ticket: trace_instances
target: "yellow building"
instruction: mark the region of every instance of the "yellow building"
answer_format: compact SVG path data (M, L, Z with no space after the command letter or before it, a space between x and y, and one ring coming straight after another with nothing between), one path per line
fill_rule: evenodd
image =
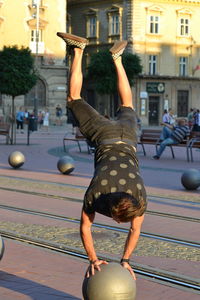
M158 1L154 0L100 1L83 1L68 0L68 16L69 22L68 26L72 33L85 36L89 39L90 43L86 50L89 57L91 52L100 50L103 47L109 47L116 39L127 39L129 42L127 50L140 56L143 67L143 71L137 80L134 89L134 96L133 101L137 111L141 118L144 125L159 125L164 109L173 108L174 114L180 117L186 117L189 110L192 107L200 108L200 42L199 28L200 0L164 0ZM86 87L85 95L88 101L103 113L108 113L113 114L111 109L105 104L107 102L93 92L90 86Z
M22 46L30 48L32 53L36 59L36 66L39 72L40 77L36 87L31 90L30 93L24 96L16 97L15 103L16 109L23 104L30 112L37 106L38 111L48 107L50 111L51 120L55 115L55 108L57 104L61 105L65 112L66 86L66 81L65 46L56 35L56 31L66 31L66 0L29 0L25 1L19 0L0 0L0 49L2 50L4 46L11 46L16 45L20 48ZM1 95L0 102L1 113L8 114L10 107L10 99L4 95Z

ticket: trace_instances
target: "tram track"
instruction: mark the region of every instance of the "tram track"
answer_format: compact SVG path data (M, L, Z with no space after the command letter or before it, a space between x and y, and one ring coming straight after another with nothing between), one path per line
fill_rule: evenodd
M4 205L0 204L0 209L8 210L17 212L22 213L40 216L57 220L59 220L72 223L80 224L80 219L68 217L63 215L54 214L41 211L40 211L13 206ZM154 239L167 242L178 244L183 246L190 247L200 248L200 243L195 241L191 241L177 238L172 238L174 237L164 235L156 234L151 233L142 231L140 235L147 238ZM109 230L116 232L123 233L128 233L128 229L122 228L123 227L113 226L107 225L95 222L94 224L93 222L93 227Z
M155 281L161 284L169 284L177 288L183 288L190 291L194 293L200 294L200 280L179 274L159 269L157 269L144 265L136 263L131 260L130 263L131 267L133 268L135 273L144 278ZM84 260L88 259L83 250L60 244L36 238L31 237L26 235L17 234L10 231L0 230L1 236L6 239L10 239L21 242L33 245L42 248L48 249L54 251L77 258ZM97 252L99 259L107 260L109 262L119 262L119 259L107 256L102 255Z
M55 195L47 193L32 191L30 191L19 189L5 187L1 187L0 185L0 190L4 190L7 191L20 193L28 195L36 196L54 199L68 201L76 202L81 203L83 202L83 200L75 198L57 195ZM157 211L148 210L147 209L146 214L163 217L175 219L182 220L190 222L195 222L200 223L200 218L198 218L186 216L174 214L161 212ZM149 200L151 200L151 197L149 197ZM155 195L154 198L155 200Z
M68 188L80 189L84 192L86 191L87 187L88 186L81 185L77 185L66 183L50 181L38 179L29 178L19 177L8 175L0 175L0 180L1 178L3 179L16 180L20 182L22 182L26 181L30 183L42 185L43 184L51 186L51 187L56 186ZM199 204L200 206L200 201L198 196L190 200L183 199L179 197L170 197L160 196L150 195L148 198L151 200L159 201L159 200L178 201L182 203L193 204ZM3 187L0 187L0 189L2 188L3 190Z

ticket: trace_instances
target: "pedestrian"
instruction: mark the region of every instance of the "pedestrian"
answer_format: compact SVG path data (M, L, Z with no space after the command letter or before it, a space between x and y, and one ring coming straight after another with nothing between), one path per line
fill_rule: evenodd
M95 168L93 177L84 197L81 219L80 230L82 241L88 256L90 263L86 273L86 278L94 274L94 269L100 271L101 264L108 264L105 260L98 259L94 246L91 231L91 227L95 217L95 213L99 213L111 218L118 223L123 222L130 222L130 229L126 240L122 257L121 263L124 268L128 269L131 274L135 278L134 272L129 264L129 259L137 244L144 218L144 214L147 205L146 200L146 194L143 182L139 172L138 160L136 156L137 136L137 126L136 113L133 107L131 90L122 62L121 56L127 44L127 41L116 42L110 50L116 70L117 76L117 83L121 101L121 105L117 113L117 119L114 121L108 119L101 115L85 101L80 97L83 79L82 68L82 60L84 49L88 42L85 38L78 37L70 34L60 33L56 33L59 37L63 38L67 45L73 49L74 55L70 71L69 86L68 105L79 124L80 132L89 140L95 143L96 147L95 156Z
M196 132L200 131L200 113L199 109L196 109L194 113L194 124L192 130L192 131Z
M170 124L170 119L169 114L166 108L163 113L162 119L162 123Z
M56 124L57 126L61 126L63 124L61 124L62 110L61 106L58 104L56 107Z
M187 118L188 122L188 127L189 125L190 130L192 130L194 123L194 110L195 109L191 108L188 114Z
M169 108L168 112L169 118L169 124L174 125L176 122L176 116L175 116L173 111L172 108Z
M18 112L17 112L16 116L17 130L18 130L20 129L22 134L23 132L24 134L24 122L25 114L22 107L20 107Z
M159 149L158 149L156 154L153 158L158 160L162 154L165 149L166 146L174 144L178 144L182 142L185 138L189 137L190 133L189 126L188 128L187 123L185 119L179 119L178 122L177 126L165 123L161 123L161 125L165 126L163 128L161 136L161 141Z
M43 111L39 111L38 116L38 123L40 130L43 124L44 112Z
M46 108L43 114L43 127L48 134L49 131L49 112L48 108Z

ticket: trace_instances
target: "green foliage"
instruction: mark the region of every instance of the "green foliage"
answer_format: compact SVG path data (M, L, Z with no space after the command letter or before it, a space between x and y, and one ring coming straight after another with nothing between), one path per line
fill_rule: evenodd
M95 85L96 91L100 94L113 94L117 89L117 80L115 68L112 57L108 50L104 50L99 52L92 55L90 63L88 67L87 78L93 80ZM134 83L134 78L138 76L138 74L142 72L142 68L139 56L129 53L123 53L122 60L129 82L132 87Z
M38 77L34 68L34 59L29 48L24 48L23 46L20 50L16 45L12 47L4 47L2 51L0 51L0 93L12 96L13 98L17 96L26 94L36 83Z

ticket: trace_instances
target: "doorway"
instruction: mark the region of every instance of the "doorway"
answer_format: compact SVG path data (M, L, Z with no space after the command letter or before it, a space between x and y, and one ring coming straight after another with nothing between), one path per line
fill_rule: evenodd
M152 126L158 126L159 124L159 101L160 97L158 96L149 96L149 125Z

